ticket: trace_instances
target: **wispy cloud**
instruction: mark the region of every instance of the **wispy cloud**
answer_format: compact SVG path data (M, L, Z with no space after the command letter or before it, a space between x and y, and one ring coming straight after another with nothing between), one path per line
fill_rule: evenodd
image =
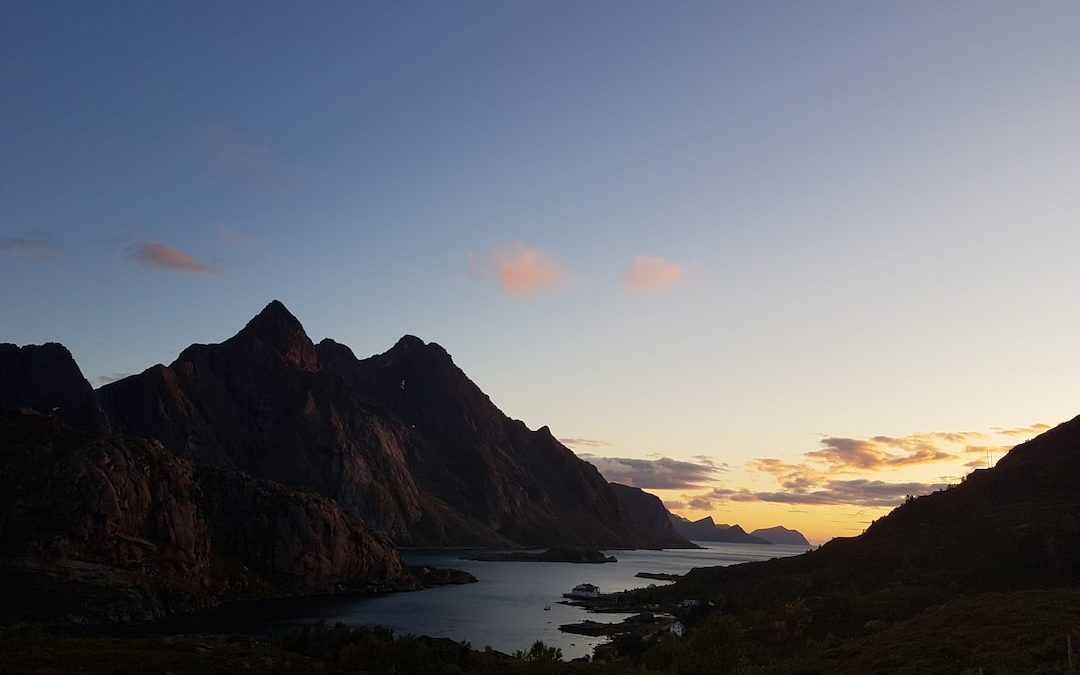
M745 489L716 488L698 498L710 504L726 501L747 502L759 501L777 503L805 505L855 505L869 507L893 507L899 505L909 495L917 496L947 488L946 483L892 482L864 479L828 480L815 489L800 489L780 491L753 491Z
M494 251L495 264L502 287L509 295L520 296L530 295L543 290L552 288L561 284L565 278L565 271L562 265L547 253L541 250L518 243L508 247L498 248Z
M774 489L759 489L720 487L698 494L684 494L675 503L681 508L706 511L715 509L719 503L756 501L805 505L855 505L867 507L891 507L900 504L907 495L919 495L941 489L957 481L959 477L941 476L934 482L889 481L864 477L868 473L896 471L914 466L942 464L951 468L962 466L970 469L987 467L987 457L999 457L1013 447L1000 441L1022 440L1050 428L1044 424L1035 424L1027 427L997 428L990 432L929 432L898 436L881 435L864 438L829 436L822 438L817 449L804 452L800 461L793 462L775 458L757 458L746 463L745 467L749 474L767 475L776 484Z
M1016 437L1030 438L1051 428L1049 424L1039 423L1025 427L1007 428L994 428L994 432L1001 435Z
M49 237L42 235L24 237L12 237L0 236L0 253L25 256L41 260L52 258L61 250Z
M572 448L583 447L607 447L612 446L610 442L603 440L575 437L557 438L560 443Z
M683 273L682 266L657 257L638 255L634 260L628 272L624 278L624 284L630 291L646 291L669 287L679 282Z
M901 438L879 436L868 439L829 437L822 439L820 443L822 447L818 450L804 453L807 458L824 462L835 467L845 466L863 469L876 470L887 467L895 467L951 460L956 458L955 454L942 450L938 445L942 439L938 439L930 435L917 435Z
M826 437L821 440L819 449L804 453L807 461L825 464L832 470L841 469L879 470L957 460L967 455L992 453L1001 455L1012 447L1011 443L995 443L994 435L1009 438L1031 437L1046 429L1049 425L1037 424L1032 426L1013 429L995 429L992 433L974 432L928 432L896 437L892 436L877 436L866 438Z
M163 268L186 273L204 274L221 276L222 272L199 261L189 255L169 246L153 242L148 242L138 247L132 255L139 262L148 266Z
M711 463L683 461L665 457L657 459L646 459L603 457L590 454L579 454L579 457L593 464L608 481L629 485L645 489L678 489L700 487L713 481L724 468Z

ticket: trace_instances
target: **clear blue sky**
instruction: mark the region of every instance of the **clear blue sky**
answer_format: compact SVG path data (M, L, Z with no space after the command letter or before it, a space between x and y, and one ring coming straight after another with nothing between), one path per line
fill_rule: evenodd
M91 382L171 360L185 345L226 339L273 297L283 300L316 339L331 335L365 355L383 351L406 331L441 343L507 413L565 436L605 441L592 451L620 457L707 455L732 467L716 483L733 489L764 478L744 466L766 456L797 463L827 435L863 438L1058 422L1080 411L1080 188L1080 5L1068 2L579 2L289 3L1 2L0 28L0 341L68 344ZM958 471L931 466L921 482Z

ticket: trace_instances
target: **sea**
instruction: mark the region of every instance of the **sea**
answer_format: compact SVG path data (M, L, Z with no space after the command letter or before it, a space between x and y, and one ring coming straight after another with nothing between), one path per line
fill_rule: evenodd
M477 650L487 646L506 653L528 649L536 639L560 649L565 660L588 655L608 638L561 633L558 626L587 620L618 623L631 614L606 613L591 614L582 609L560 603L563 594L582 582L598 586L603 593L671 583L634 576L640 572L682 574L696 567L721 566L800 554L809 550L804 546L763 545L696 542L704 548L693 550L611 550L604 553L615 556L619 562L599 564L476 561L464 559L498 549L405 549L401 552L407 564L466 570L478 578L476 583L373 596L303 598L277 602L254 613L246 612L239 627L235 616L217 615L216 626L210 626L211 619L196 616L184 621L183 630L222 630L273 633L313 624L383 625L398 634L425 635L469 642Z

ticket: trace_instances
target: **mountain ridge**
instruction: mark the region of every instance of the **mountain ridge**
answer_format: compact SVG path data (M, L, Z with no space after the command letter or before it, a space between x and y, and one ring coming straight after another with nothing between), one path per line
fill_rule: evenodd
M349 347L328 338L315 344L287 308L275 299L223 343L187 346L169 366L159 364L91 391L90 400L102 410L103 425L115 433L157 440L183 459L278 482L335 499L347 512L406 545L539 545L578 544L601 548L692 546L659 524L647 531L625 521L615 491L593 466L579 459L544 427L534 431L505 415L457 366L445 348L406 334L385 352L360 360Z
M761 537L749 534L739 525L717 525L710 515L695 521L690 520L675 514L670 514L670 520L675 531L684 537L693 541L707 541L727 543L744 543L764 545L770 545L774 543Z

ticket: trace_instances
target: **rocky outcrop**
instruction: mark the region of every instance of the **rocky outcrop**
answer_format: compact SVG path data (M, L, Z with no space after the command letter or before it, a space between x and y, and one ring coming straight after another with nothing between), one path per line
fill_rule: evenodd
M761 528L753 530L750 535L767 541L773 544L782 545L809 546L810 544L801 532L781 526L775 526L768 528Z
M621 518L638 530L649 534L664 548L684 548L697 547L685 537L678 533L672 523L671 516L659 498L638 488L611 482L611 487L615 494L619 504Z
M728 543L771 544L771 542L759 537L747 534L741 526L737 525L716 524L710 515L694 522L675 514L671 514L670 519L675 530L684 537L693 541L704 541Z
M41 414L0 412L0 591L4 598L0 622L27 621L89 623L139 621L210 606L233 599L340 591L384 590L415 585L388 538L372 532L329 499L231 471L197 465L179 458L156 442L109 435L88 435Z

